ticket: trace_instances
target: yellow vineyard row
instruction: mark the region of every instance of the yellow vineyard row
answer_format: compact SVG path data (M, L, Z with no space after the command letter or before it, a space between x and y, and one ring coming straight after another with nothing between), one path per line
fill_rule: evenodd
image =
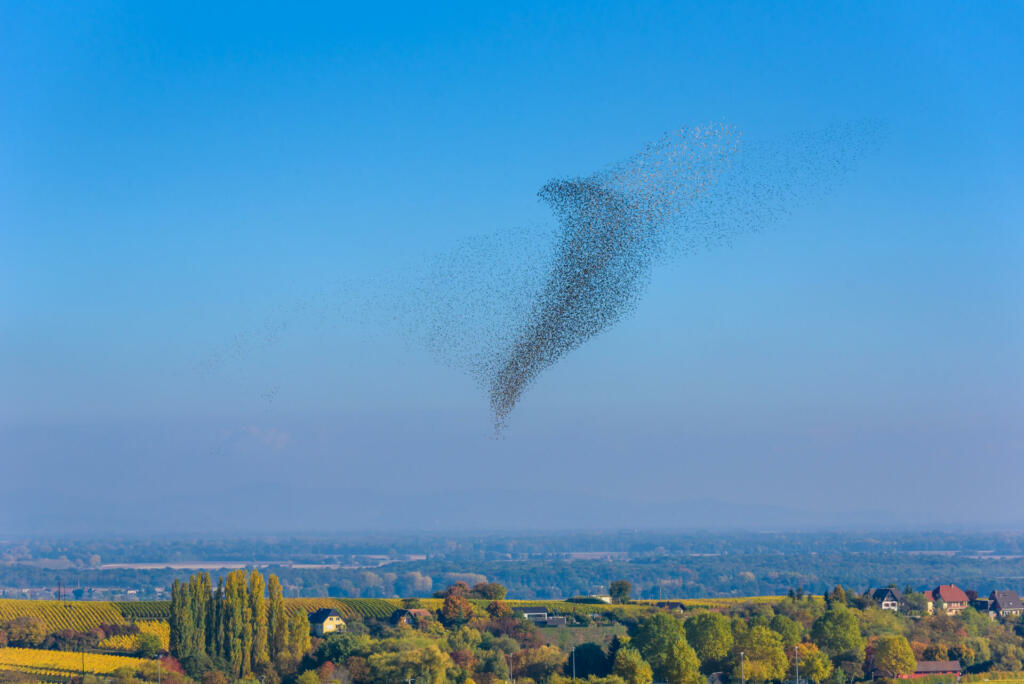
M151 634L157 636L160 640L161 647L164 651L169 649L170 628L169 623L161 620L138 620L135 624L139 628L139 634L124 634L124 635L111 636L99 642L98 648L117 651L136 652L139 647L139 634Z
M44 623L48 631L57 631L65 629L72 629L78 631L85 631L102 624L126 624L119 609L111 602L89 601L62 602L58 601L40 601L17 599L0 599L0 624L24 616L36 617Z
M122 667L136 668L147 661L139 658L102 654L36 649L14 648L0 648L0 669L33 668L37 670L58 670L64 673L82 673L109 674Z

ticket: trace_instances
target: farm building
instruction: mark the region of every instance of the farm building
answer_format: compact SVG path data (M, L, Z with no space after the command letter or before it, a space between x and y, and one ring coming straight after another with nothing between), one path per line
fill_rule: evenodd
M937 675L947 675L959 677L962 671L959 661L923 661L918 663L914 673L909 675L900 675L900 679L919 678Z
M542 606L521 606L516 610L527 619L536 622L546 622L548 619L548 609Z

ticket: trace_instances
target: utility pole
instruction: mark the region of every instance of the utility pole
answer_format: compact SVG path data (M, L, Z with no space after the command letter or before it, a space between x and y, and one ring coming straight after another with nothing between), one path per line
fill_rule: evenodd
M745 684L744 656L744 652L742 651L740 652L741 658L741 684Z
M576 680L575 657L575 646L573 646L571 654L572 658L572 678L574 682Z

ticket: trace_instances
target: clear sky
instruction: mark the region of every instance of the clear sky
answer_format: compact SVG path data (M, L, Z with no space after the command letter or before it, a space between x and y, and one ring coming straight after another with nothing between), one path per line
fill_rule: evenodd
M1024 6L1019 3L649 3L281 4L0 2L0 531L190 531L458 527L710 527L722 520L754 528L775 523L1024 526L1016 492L1024 476ZM726 122L755 137L771 138L861 119L882 120L888 133L836 189L767 230L658 270L637 314L544 374L518 407L503 438L493 439L486 399L471 381L389 327L361 318L355 299L474 236L549 220L535 193L549 178L596 171L672 128Z

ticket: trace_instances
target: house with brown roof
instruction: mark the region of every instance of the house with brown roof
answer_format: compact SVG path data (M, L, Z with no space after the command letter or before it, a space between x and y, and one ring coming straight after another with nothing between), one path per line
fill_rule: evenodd
M430 619L434 617L433 613L427 609L417 608L411 608L396 611L393 616L393 622L397 625L403 625L411 627L417 627L422 621Z
M903 596L899 589L895 587L887 587L878 589L870 589L865 593L879 605L882 610L888 610L897 611L903 601Z
M899 678L904 679L925 677L935 675L947 675L959 677L961 675L962 669L959 661L923 661L918 663L914 673L907 675L900 675Z
M992 592L989 597L989 607L991 612L998 616L1020 616L1024 610L1024 606L1017 592L1012 590L1003 591L997 590Z
M969 598L966 593L955 585L949 584L938 586L930 592L925 593L926 597L932 601L935 605L941 605L944 613L948 615L957 615L969 606Z

